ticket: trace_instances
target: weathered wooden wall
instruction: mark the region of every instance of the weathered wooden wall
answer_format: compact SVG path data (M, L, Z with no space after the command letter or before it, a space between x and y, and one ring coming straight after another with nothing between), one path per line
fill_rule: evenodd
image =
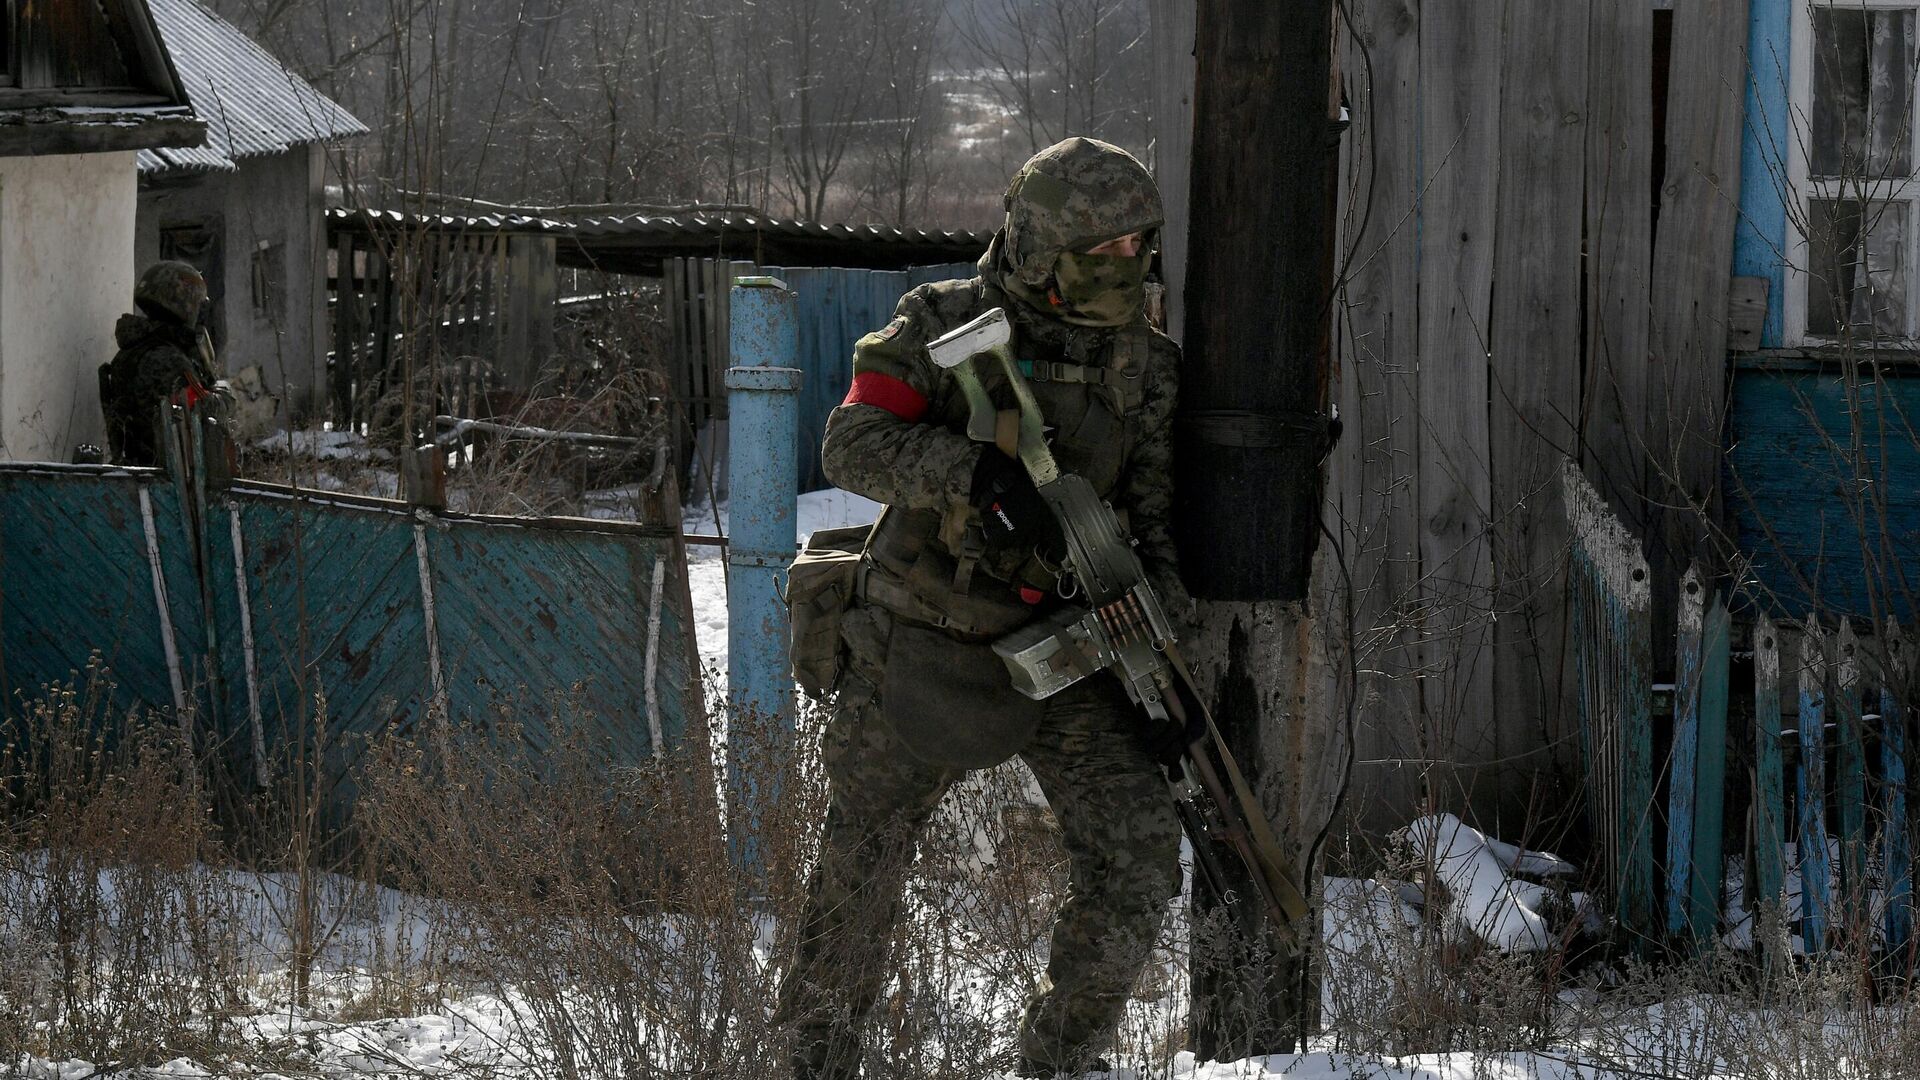
M1337 392L1346 432L1333 457L1327 512L1351 575L1362 695L1351 811L1372 829L1401 824L1422 805L1455 809L1507 839L1552 843L1580 809L1581 771L1566 604L1569 535L1557 477L1561 460L1577 460L1607 502L1636 529L1659 529L1648 500L1664 489L1711 508L1726 378L1724 345L1744 82L1745 0L1706 1L1676 20L1667 143L1655 146L1652 9L1597 0L1471 4L1461 0L1348 0L1339 45L1354 124L1346 137L1340 253L1345 285L1336 316ZM1653 191L1656 163L1665 159L1663 191Z

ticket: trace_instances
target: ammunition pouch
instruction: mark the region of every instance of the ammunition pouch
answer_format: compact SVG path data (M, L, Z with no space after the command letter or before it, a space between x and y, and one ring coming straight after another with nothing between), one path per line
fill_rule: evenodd
M810 697L822 698L832 692L845 665L847 653L841 632L844 615L858 593L865 550L872 524L814 531L790 567L785 597L791 622L790 663L792 677Z
M1007 668L990 644L959 641L941 630L896 620L889 639L879 699L882 718L910 753L927 763L943 768L980 769L1003 763L1025 748L1044 717L1045 705L1019 692L1010 681Z

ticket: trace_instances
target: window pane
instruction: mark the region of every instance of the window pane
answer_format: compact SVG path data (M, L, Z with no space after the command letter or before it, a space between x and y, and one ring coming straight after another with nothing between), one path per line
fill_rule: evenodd
M1911 173L1910 122L1915 59L1915 11L1820 8L1813 12L1814 50L1814 96L1811 123L1810 174L1817 177L1872 177L1905 176Z
M1809 264L1807 278L1807 333L1835 339L1845 331L1864 339L1906 337L1908 284L1906 261L1908 204L1903 202L1871 202L1815 199L1810 202Z

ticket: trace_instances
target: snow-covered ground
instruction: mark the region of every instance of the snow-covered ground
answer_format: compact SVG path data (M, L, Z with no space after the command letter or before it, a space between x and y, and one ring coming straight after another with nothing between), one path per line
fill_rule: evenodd
M295 883L286 875L204 871L221 903L241 923L248 977L239 996L222 1004L224 1018L279 1066L180 1058L156 1068L133 1069L117 1062L47 1061L0 1042L0 1075L47 1080L88 1080L101 1076L542 1077L553 1074L554 1054L542 1027L544 1005L517 988L443 982L446 991L404 1009L380 1009L377 988L397 970L451 961L434 937L461 920L449 903L329 877L321 883L322 921L334 927L315 967L310 1004L293 1006L284 918ZM1355 1030L1394 1008L1419 1010L1418 982L1456 976L1425 970L1436 954L1409 951L1424 924L1400 882L1331 878L1325 881L1322 929L1327 961L1321 987L1330 1031L1309 1053L1211 1063L1133 1043L1133 1053L1155 1065L1112 1073L1113 1080L1489 1080L1753 1075L1721 1064L1707 1038L1711 1030L1750 1023L1764 1037L1765 1014L1742 1002L1683 997L1647 1007L1598 1006L1591 990L1566 990L1542 1008L1566 1020L1537 1031L1485 1053L1419 1054L1350 1051ZM1535 858L1438 816L1410 827L1410 840L1435 852L1438 875L1456 898L1443 916L1478 939L1521 951L1552 946L1537 913L1537 890L1514 883L1506 871ZM1005 951L1044 965L1044 920L1027 940L972 941L966 955L950 959L949 1007L991 1032L1009 1032L1023 989L1005 978ZM696 545L688 550L694 621L703 665L723 677L728 652L724 549ZM1129 1006L1128 1028L1176 1040L1185 1023L1184 929L1176 919L1169 944L1155 958L1162 975ZM842 491L803 494L795 534L874 520L879 504ZM909 901L912 919L949 918L968 903L950 882L926 886ZM727 507L688 506L682 527L694 535L727 534ZM1730 885L1728 946L1748 946L1753 934L1735 881ZM1795 1076L1920 1075L1853 1070L1842 1054L1828 1054L1822 1070L1782 1073ZM301 449L324 456L358 461L362 448L343 438ZM586 512L607 517L626 516L619 493L599 493ZM33 861L0 854L0 886L10 874L34 875ZM977 845L970 872L994 874L992 844ZM771 927L761 927L753 956L761 965L773 962ZM617 1076L588 1062L582 1077ZM1603 1022L1580 1018L1588 1011L1605 1013ZM0 935L21 929L0 919Z
M727 660L726 565L723 548L710 545L690 545L688 549L690 591L692 595L694 624L703 667L724 676ZM878 518L882 504L838 488L800 494L796 518L796 544L816 530L872 522ZM693 536L728 535L728 506L723 501L717 509L709 502L690 504L683 513L683 531Z

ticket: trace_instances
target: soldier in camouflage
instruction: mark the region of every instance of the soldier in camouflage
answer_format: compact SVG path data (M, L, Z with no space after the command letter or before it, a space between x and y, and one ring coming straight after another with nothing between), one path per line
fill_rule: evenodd
M782 983L778 1016L793 1033L797 1076L851 1078L859 1069L860 1031L887 978L886 950L917 835L948 788L967 771L1020 755L1040 782L1070 855L1069 889L1053 927L1047 975L1028 1003L1018 1034L1019 1072L1037 1077L1088 1069L1109 1040L1179 885L1180 825L1157 758L1118 679L1102 672L1041 703L1019 697L989 642L1064 604L1058 528L1023 469L1002 450L967 440L967 405L953 378L930 362L927 343L994 306L1005 308L1014 326L1013 345L1045 415L1060 467L1083 475L1121 513L1170 612L1187 609L1170 538L1170 420L1175 401L1178 348L1143 317L1143 286L1164 212L1151 174L1125 150L1076 137L1039 152L1015 175L1005 199L1006 219L972 278L920 286L900 299L893 321L856 343L851 393L829 419L822 454L834 483L887 504L868 544L865 584L841 628L850 653L823 746L831 797L795 958ZM998 408L1014 407L997 364L979 370Z
M134 299L138 312L121 315L114 330L119 352L99 370L101 400L112 456L118 464L157 465L156 410L161 401L178 396L188 406L213 391L215 383L211 345L200 327L208 297L206 282L195 268L183 262L162 260L147 269L136 284Z

